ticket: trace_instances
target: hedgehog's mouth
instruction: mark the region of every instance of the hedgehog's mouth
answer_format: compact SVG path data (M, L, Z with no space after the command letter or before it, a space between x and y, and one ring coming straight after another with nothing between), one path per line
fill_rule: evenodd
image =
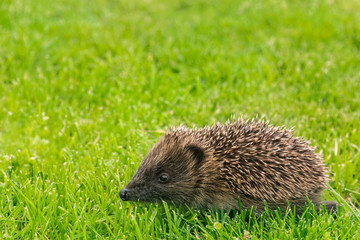
M161 200L167 201L169 199L165 199L158 194L154 192L148 190L138 189L129 189L125 187L125 188L122 189L119 194L120 198L124 201L143 202L152 203L161 202Z

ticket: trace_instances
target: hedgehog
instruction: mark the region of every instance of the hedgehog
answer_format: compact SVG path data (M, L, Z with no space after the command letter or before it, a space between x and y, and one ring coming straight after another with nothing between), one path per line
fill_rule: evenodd
M206 209L242 210L252 208L258 213L263 212L266 206L270 209L286 209L290 206L301 209L310 201L319 209L322 204L329 210L336 208L336 202L322 202L322 191L327 188L328 177L327 169L323 162L322 155L315 152L316 148L310 145L310 142L302 138L293 136L292 129L273 126L268 122L256 119L244 121L231 119L224 124L218 123L200 128L189 129L183 126L173 127L165 133L147 154L128 184L121 190L119 195L123 201L150 202L154 203L163 201L181 205L186 205L193 208Z

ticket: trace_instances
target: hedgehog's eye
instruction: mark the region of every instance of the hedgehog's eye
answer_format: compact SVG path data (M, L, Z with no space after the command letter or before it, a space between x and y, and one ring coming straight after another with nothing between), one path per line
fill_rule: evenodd
M163 183L164 183L168 182L169 178L169 175L167 173L163 173L159 176L158 181L158 182Z

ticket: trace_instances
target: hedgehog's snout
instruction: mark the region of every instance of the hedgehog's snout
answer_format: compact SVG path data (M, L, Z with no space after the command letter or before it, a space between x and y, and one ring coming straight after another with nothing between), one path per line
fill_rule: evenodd
M119 194L120 198L124 201L128 201L129 200L129 196L130 196L129 192L127 188L123 188L120 192Z

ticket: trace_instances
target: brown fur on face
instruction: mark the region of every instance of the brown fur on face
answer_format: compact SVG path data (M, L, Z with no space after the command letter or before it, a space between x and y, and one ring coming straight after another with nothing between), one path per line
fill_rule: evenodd
M315 148L310 146L308 141L292 136L292 131L271 126L261 121L245 121L239 120L197 129L189 129L181 126L172 129L163 135L146 156L128 185L126 186L127 200L133 201L156 202L160 199L178 204L186 204L193 207L208 208L239 209L238 200L240 199L243 208L252 207L262 209L265 200L270 208L285 207L289 204L300 206L306 203L308 198L316 204L320 203L321 191L326 188L327 181L326 168L322 162L322 156L314 152ZM168 176L166 184L158 179L163 175Z

